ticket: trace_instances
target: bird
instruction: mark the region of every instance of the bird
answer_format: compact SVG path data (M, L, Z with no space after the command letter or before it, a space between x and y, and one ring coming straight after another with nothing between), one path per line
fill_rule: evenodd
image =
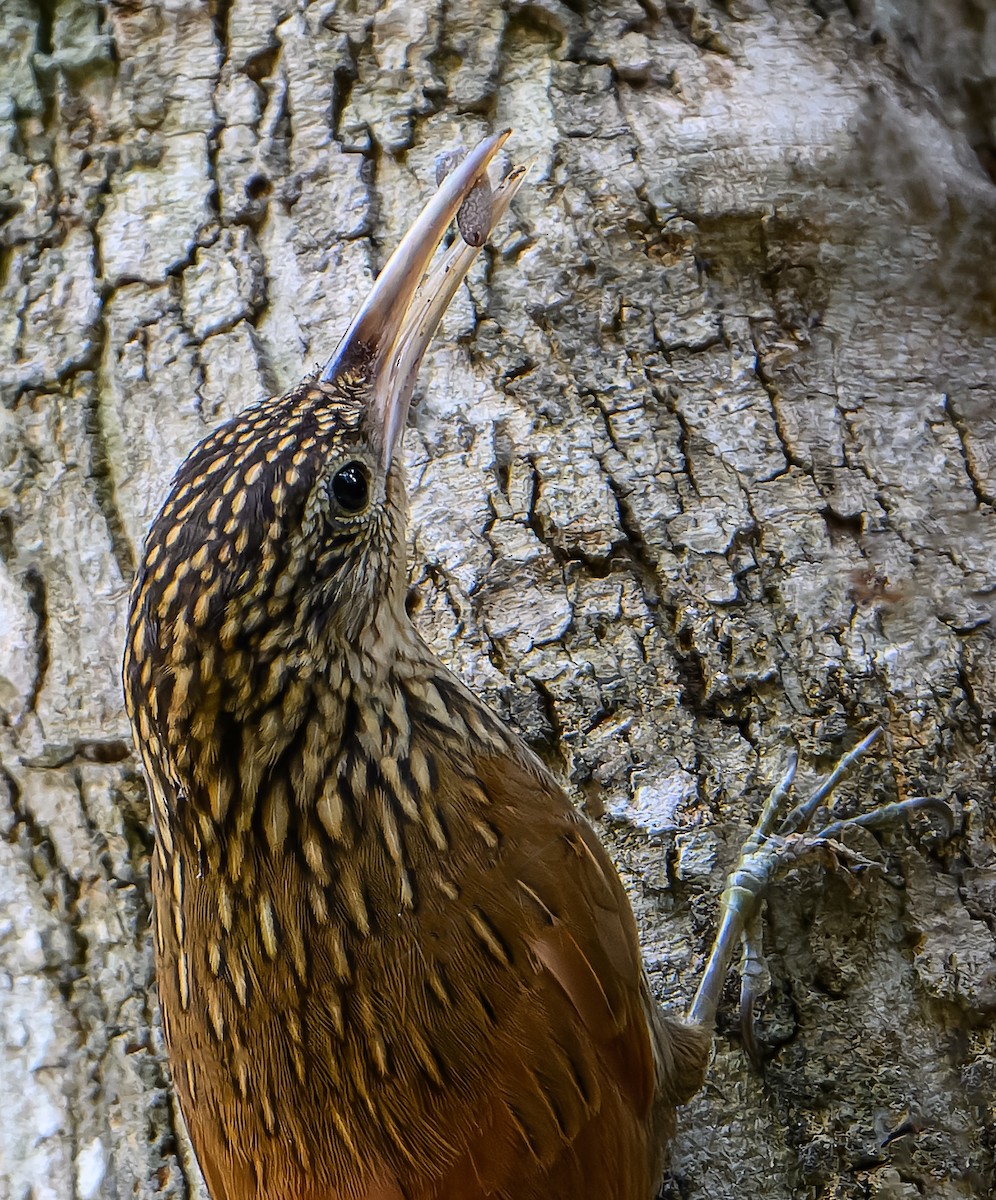
M211 1200L650 1200L659 1183L676 1108L701 1086L710 1035L658 1008L642 965L636 923L619 875L591 827L538 756L431 653L407 616L406 493L400 449L419 363L477 248L458 236L431 270L431 258L469 197L475 242L483 241L507 210L525 171L513 169L490 197L486 169L509 134L490 136L448 172L384 268L328 363L285 394L247 408L201 441L183 462L147 537L131 595L123 670L126 706L150 788L155 836L152 867L154 941L163 1029L175 1088Z
M797 759L774 788L728 879L716 940L685 1020L658 1007L642 963L636 921L620 878L593 829L539 757L429 650L407 614L407 497L400 450L419 366L442 315L523 181L525 168L513 167L492 194L486 170L509 136L507 129L436 165L438 187L389 259L329 360L288 392L248 407L203 439L182 463L146 538L131 594L123 666L124 699L151 797L154 946L162 1022L174 1087L212 1200L652 1200L661 1180L677 1111L702 1086L725 977L737 945L744 946L743 1014L757 998L759 906L772 879L815 847L833 851L844 828L884 828L925 807L950 815L944 801L918 796L820 826L822 806L843 773L880 735L873 729L803 801L782 816ZM432 261L454 219L461 233Z

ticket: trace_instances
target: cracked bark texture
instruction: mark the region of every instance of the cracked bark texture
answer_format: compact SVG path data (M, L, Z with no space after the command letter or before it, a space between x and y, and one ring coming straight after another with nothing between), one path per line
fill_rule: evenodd
M722 1024L708 1086L683 1114L666 1197L988 1197L996 1187L996 894L994 716L996 241L996 22L990 2L616 0L612 3L217 0L214 4L7 0L0 7L0 387L0 1096L0 1195L18 1200L202 1196L163 1066L148 933L148 808L122 710L118 667L131 565L172 472L195 441L243 404L286 387L328 354L355 304L431 186L435 153L512 124L515 156L535 159L510 223L476 265L427 361L405 453L413 489L413 610L426 638L564 774L601 826L634 898L655 987L676 1007L686 1004L705 958L724 874L794 740L810 779L875 722L889 735L841 795L845 807L932 792L954 802L958 830L947 843L928 826L853 842L881 871L795 875L775 888L765 931L772 986L759 1028L770 1058L761 1076L750 1070L730 1023Z

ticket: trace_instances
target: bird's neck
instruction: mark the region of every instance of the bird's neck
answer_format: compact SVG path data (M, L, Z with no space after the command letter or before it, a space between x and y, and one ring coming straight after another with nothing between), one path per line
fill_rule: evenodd
M213 747L192 762L183 802L170 815L168 835L176 835L196 856L199 870L221 872L235 880L250 861L285 852L292 841L306 862L311 842L322 847L322 862L332 863L339 852L349 854L366 831L382 825L385 805L416 824L438 783L438 763L469 772L475 759L508 755L537 773L544 769L528 750L430 651L406 618L386 620L373 615L353 641L339 641L330 653L310 657L310 666L288 674L284 688L275 696L260 695L247 711L220 711L212 733Z

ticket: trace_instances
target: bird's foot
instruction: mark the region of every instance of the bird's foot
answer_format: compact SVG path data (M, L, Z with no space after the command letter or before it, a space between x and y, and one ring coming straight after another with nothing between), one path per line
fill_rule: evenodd
M914 813L932 811L942 816L949 827L953 816L949 804L935 797L919 796L881 806L866 813L835 819L823 806L845 773L878 738L882 730L876 729L845 755L812 792L783 815L797 768L797 755L793 750L783 777L769 795L756 826L742 848L738 862L728 876L721 903L722 909L718 933L688 1017L691 1021L709 1028L713 1026L724 982L737 943L742 946L741 991L741 1022L745 1047L756 1066L760 1060L753 1032L753 1013L756 1002L766 989L767 971L761 950L761 904L770 883L802 860L817 855L828 865L857 869L878 866L841 842L840 837L851 829L890 829Z

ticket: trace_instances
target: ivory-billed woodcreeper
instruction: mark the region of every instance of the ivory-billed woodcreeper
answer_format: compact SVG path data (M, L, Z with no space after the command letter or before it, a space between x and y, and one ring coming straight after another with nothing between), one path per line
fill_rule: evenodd
M248 408L202 441L183 463L148 537L133 592L124 671L128 708L151 787L156 835L153 869L155 942L163 1023L175 1085L212 1200L649 1200L657 1187L675 1109L701 1082L708 1040L704 1030L664 1017L650 995L628 900L605 850L545 766L427 648L406 616L405 493L399 449L417 369L434 330L476 252L458 238L432 271L429 262L461 205L481 182L505 134L486 140L447 177L390 260L326 368L285 395ZM497 189L484 238L504 214L524 172L515 169Z

